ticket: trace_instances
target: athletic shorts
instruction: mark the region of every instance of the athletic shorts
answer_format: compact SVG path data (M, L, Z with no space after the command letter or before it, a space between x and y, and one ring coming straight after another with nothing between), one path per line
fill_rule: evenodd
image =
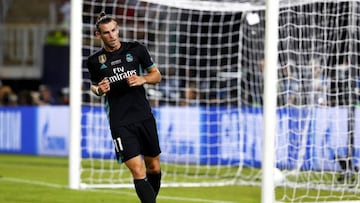
M111 130L111 132L115 148L116 158L120 164L136 156L141 155L145 156L154 157L160 154L161 152L159 144L158 134L155 120L153 116L148 119L135 123L133 123L119 127L115 129Z

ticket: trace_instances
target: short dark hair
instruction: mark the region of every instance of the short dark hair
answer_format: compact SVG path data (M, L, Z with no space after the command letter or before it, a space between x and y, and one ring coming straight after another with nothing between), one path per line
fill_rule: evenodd
M96 24L96 30L99 31L100 31L100 27L99 29L100 24L106 24L112 21L115 21L116 23L116 19L115 18L108 15L106 15L106 14L103 10L99 15L98 17L95 26Z

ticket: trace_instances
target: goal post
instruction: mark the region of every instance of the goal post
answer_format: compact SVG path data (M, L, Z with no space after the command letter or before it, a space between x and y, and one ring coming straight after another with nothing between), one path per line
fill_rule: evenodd
M71 32L70 41L70 71L69 75L70 81L70 117L69 124L70 128L69 151L69 188L74 189L80 189L81 169L81 142L80 144L81 136L81 112L82 100L81 96L82 70L82 36L82 0L71 0L71 23L70 28Z
M267 1L266 5L265 16L266 23L265 26L265 47L264 76L264 100L264 121L263 144L262 174L262 191L261 195L262 203L273 203L275 200L275 179L273 174L275 173L274 168L276 167L275 160L275 147L276 127L277 121L276 117L277 101L277 82L278 46L278 27L279 5L279 1Z
M94 25L101 10L117 18L120 30L120 39L124 41L139 41L147 46L162 75L162 82L156 85L146 85L147 92L158 126L164 187L243 185L262 187L263 202L274 200L278 202L328 202L360 200L358 168L360 155L360 113L358 108L360 87L358 66L360 49L359 22L360 3L355 0L281 0L277 2L256 0L232 0L214 1L192 0L84 0L72 2L71 63L71 127L69 161L70 188L110 188L133 187L131 175L126 167L116 163L113 145L103 104L104 97L98 97L91 93L89 75L85 63L86 57L101 47L101 42L94 35Z

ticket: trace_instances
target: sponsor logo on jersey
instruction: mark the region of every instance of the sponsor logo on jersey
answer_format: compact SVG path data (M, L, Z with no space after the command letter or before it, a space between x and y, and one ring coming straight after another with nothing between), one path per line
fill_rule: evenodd
M105 63L107 59L105 54L100 55L98 57L99 63L104 64Z
M111 62L111 66L113 66L121 63L121 59L114 61Z
M120 81L126 78L131 76L132 75L137 75L136 70L132 70L124 71L118 68L114 69L113 68L114 74L114 75L110 77L108 77L109 82L112 83L118 81Z
M133 61L133 57L132 54L128 53L127 55L126 53L126 61L128 62L132 62Z

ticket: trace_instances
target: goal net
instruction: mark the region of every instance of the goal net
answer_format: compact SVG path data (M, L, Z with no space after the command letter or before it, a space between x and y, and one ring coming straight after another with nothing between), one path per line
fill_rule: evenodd
M210 1L192 0L83 0L83 40L82 44L83 60L101 47L101 43L94 35L94 25L101 10L118 18L121 41L139 41L147 46L163 77L161 84L145 86L158 124L163 177L162 186L261 185L261 178L263 127L263 84L265 28L265 1L255 0ZM339 201L359 199L358 165L360 137L358 104L358 83L359 23L360 2L356 1L304 0L280 0L278 52L277 82L277 114L275 162L275 177L277 200L286 202L321 201ZM96 97L90 91L90 82L87 70L84 64L82 81L81 150L80 176L82 188L101 187L132 187L132 178L127 168L115 161L114 149L103 104L103 97Z

